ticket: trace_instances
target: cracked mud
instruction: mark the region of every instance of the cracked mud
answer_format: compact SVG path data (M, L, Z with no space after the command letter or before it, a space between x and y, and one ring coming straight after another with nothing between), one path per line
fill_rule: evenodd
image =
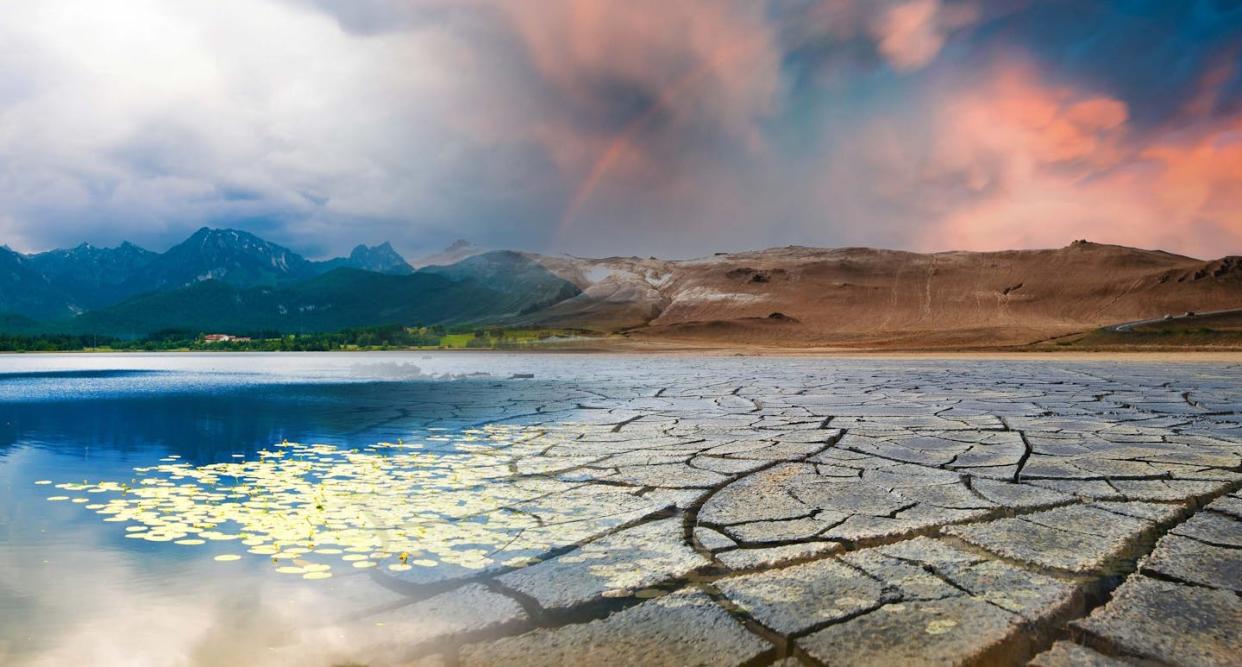
M716 362L670 364L590 383L534 382L477 396L510 414L477 427L513 429L501 440L475 442L447 478L471 481L459 517L502 532L469 565L377 573L403 600L359 621L376 643L349 658L360 662L465 665L691 665L838 664L1237 665L1242 645L1242 367L1048 362Z
M814 370L790 364L731 376L717 368L570 390L541 386L552 407L511 419L525 428L519 441L489 453L485 462L509 468L501 483L528 491L529 498L494 510L519 509L535 522L513 541L536 546L526 566L492 566L468 576L411 584L411 603L385 612L385 628L417 627L435 605L435 629L393 635L387 658L430 664L493 665L536 664L1036 664L1041 665L1236 664L1242 643L1242 368L1053 363L898 364L816 362Z

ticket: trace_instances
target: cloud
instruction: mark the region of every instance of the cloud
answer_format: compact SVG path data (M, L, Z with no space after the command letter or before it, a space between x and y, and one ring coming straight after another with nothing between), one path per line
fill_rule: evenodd
M1005 68L984 87L944 108L937 131L936 153L929 170L959 177L970 193L925 230L923 242L978 249L1000 247L1017 239L1021 245L1056 246L1075 236L1109 242L1170 248L1212 257L1242 239L1242 117L1185 119L1154 131L1139 132L1127 123L1129 111L1125 103L1105 95L1047 84L1028 68Z
M473 109L496 108L479 88L488 82L457 74L475 57L457 37L430 28L378 35L352 34L324 13L286 4L224 0L207 7L192 1L8 3L1 41L18 44L25 81L0 86L0 154L0 199L7 214L23 222L44 245L127 238L169 243L200 224L247 223L302 248L340 247L419 224L448 226L472 213L458 208L468 197L475 215L527 206L504 201L511 174L488 174L490 163L524 160L521 141L480 143L463 130Z
M922 249L1053 244L1088 235L1194 251L1233 241L1230 124L1238 115L1242 78L1233 67L1242 14L1197 3L1194 12L1173 2L1129 13L1098 5L1078 13L1027 0L853 0L632 2L483 0L188 0L0 0L0 61L0 240L25 250L127 239L162 249L202 224L244 227L311 255L339 253L358 243L391 240L408 255L465 237L490 245L579 253L684 255L787 243L887 245Z
M47 550L11 549L0 556L0 588L23 605L10 635L14 640L10 650L0 638L0 659L31 667L56 667L64 665L123 665L131 667L263 665L270 667L325 667L349 663L385 647L396 629L376 627L376 615L411 602L384 587L376 577L346 572L327 582L307 582L298 577L274 580L273 565L265 560L222 565L201 554L190 558L141 551L124 553L111 543L116 537L90 533L91 543L46 561ZM401 622L416 626L439 621L407 607Z
M881 52L894 68L901 70L918 69L930 63L943 47L948 32L972 23L979 17L977 8L968 4L946 5L937 0L909 0L890 5L879 14L872 27Z
M1029 59L1006 58L968 74L948 69L929 77L921 90L903 93L904 106L881 99L828 119L829 127L797 171L806 175L806 186L786 186L783 195L818 213L791 216L785 233L806 238L830 225L839 245L880 245L925 250L1057 247L1077 238L1170 250L1208 258L1236 252L1242 244L1242 197L1242 114L1205 113L1202 101L1188 100L1184 112L1158 127L1135 122L1132 109L1124 100L1083 84L1062 81ZM1215 90L1221 75L1204 75L1204 90Z
M626 192L639 188L658 200L661 189L675 188L707 159L706 152L759 150L763 143L758 124L774 110L779 92L780 51L760 5L692 1L670 4L644 0L627 3L583 3L570 0L549 0L532 9L528 3L504 2L499 6L515 28L537 78L549 89L548 104L533 130L566 178L571 194L559 219L558 234L562 235L607 194L599 192L601 185Z
M491 236L493 242L539 248L555 231L566 201L585 186L581 179L618 140L633 144L626 160L611 160L616 171L658 181L657 169L679 150L721 141L756 141L752 121L772 105L778 85L779 53L770 45L762 12L713 3L683 3L659 12L655 3L544 3L537 11L516 3L353 3L219 2L208 10L193 2L56 2L13 4L3 41L21 45L20 79L0 84L2 174L0 204L29 231L12 239L31 247L127 239L167 244L199 224L244 224L312 253L396 234L407 243L420 232L443 236ZM678 143L680 133L710 134L708 139Z

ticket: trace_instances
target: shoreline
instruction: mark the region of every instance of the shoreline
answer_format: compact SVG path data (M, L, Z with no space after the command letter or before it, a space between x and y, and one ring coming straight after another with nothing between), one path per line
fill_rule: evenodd
M1057 361L1214 362L1242 363L1242 349L1155 349L1063 350L1039 349L877 349L841 348L795 348L760 346L645 345L613 345L573 347L534 347L523 349L487 348L426 349L422 348L303 351L241 350L116 350L0 351L0 359L21 356L64 355L105 355L128 356L167 355L243 355L368 354L453 354L618 355L624 356L821 358L907 360Z

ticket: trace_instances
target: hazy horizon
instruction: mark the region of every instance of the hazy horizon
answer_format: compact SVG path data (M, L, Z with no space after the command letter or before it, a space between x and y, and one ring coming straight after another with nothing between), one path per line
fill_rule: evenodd
M304 252L297 246L283 246L311 261L320 262L348 256L353 249L360 245L373 248L388 242L403 259L413 263L435 256L462 243L472 246L477 253L506 250L560 256L599 259L610 257L643 257L639 255L615 253L591 256L553 251L540 251L517 246L497 247L479 244L468 239L458 238L439 248L428 248L415 253L406 252L386 239L378 240L372 243L359 243L337 252L315 255ZM755 246L726 252L706 251L696 254L667 254L650 256L658 259L680 261L709 258L713 255L763 251L792 247L802 247L811 249L836 250L855 248L865 248L933 254L963 252L998 252L1011 250L1015 248L979 248L973 249L951 248L921 251L895 247L867 246L818 246L802 244ZM45 252L71 249L84 245L99 248L117 248L127 243L158 253L163 253L184 242L203 229L215 231L239 231L255 234L239 227L211 227L205 226L189 232L186 237L164 246L150 247L135 243L127 239L104 246L86 241L22 254L35 255ZM1030 250L1052 250L1070 245L1080 240L1107 245L1119 245L1144 250L1169 252L1162 248L1144 248L1119 244L1109 244L1089 239L1070 239L1059 246L1045 246L1019 249ZM1210 260L1218 256L1200 257L1185 255L1193 259ZM254 234L265 241L271 241L262 235ZM0 243L4 247L22 252L5 244Z
M224 0L206 5L187 1L53 0L35 3L0 0L8 19L0 28L0 130L0 241L22 252L127 241L159 251L204 226L242 229L316 258L345 254L356 244L389 241L408 258L436 251L460 237L483 246L591 256L623 255L685 257L786 245L879 247L923 251L1058 247L1080 238L1211 258L1242 251L1242 7L1218 1L1084 3L958 0L623 3L548 1L534 6L507 0Z

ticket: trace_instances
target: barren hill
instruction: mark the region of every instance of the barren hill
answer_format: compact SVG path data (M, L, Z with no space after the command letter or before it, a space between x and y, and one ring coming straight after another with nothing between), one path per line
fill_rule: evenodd
M827 249L788 247L678 261L634 258L589 259L530 255L554 273L579 287L581 294L527 317L528 322L608 331L622 330L633 336L784 345L850 345L922 347L1020 344L1122 321L1159 317L1172 312L1242 308L1242 257L1205 261L1168 253L1080 241L1059 249L986 252L948 252L928 254L865 248Z

